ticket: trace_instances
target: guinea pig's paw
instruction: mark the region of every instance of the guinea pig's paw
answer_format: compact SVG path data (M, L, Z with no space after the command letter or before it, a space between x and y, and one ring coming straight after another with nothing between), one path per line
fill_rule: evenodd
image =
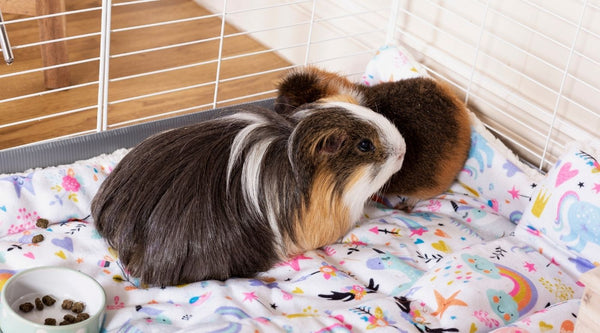
M406 211L407 213L411 213L416 205L420 200L419 198L411 197L403 197L401 201L397 203L394 207L396 209Z

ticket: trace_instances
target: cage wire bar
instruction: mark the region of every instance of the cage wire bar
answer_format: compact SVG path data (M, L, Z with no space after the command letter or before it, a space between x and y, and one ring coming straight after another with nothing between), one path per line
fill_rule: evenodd
M418 4L438 12L438 20L441 21L449 16L463 24L472 26L469 30L480 29L479 37L474 41L464 38L458 33L452 31L408 5L400 7L405 20L400 20L397 29L400 42L423 54L424 68L445 80L474 100L479 107L489 114L506 118L506 124L515 124L526 129L519 135L515 135L505 128L489 123L485 125L497 135L534 159L539 169L545 169L557 159L556 152L564 148L565 140L559 137L567 135L575 139L582 136L597 137L597 130L580 128L576 122L578 117L568 117L560 114L566 103L579 108L578 112L587 113L597 125L600 114L571 93L565 93L564 88L568 79L572 84L581 84L590 91L591 97L598 101L599 90L596 83L591 83L571 72L572 60L575 56L589 62L594 70L598 70L599 63L589 55L578 45L580 36L583 31L595 40L587 42L598 46L599 35L589 23L587 27L583 24L584 14L590 9L599 9L588 1L572 1L578 14L576 21L530 1L521 1L531 7L535 15L539 12L566 23L575 30L567 43L563 42L553 29L541 29L529 23L523 23L503 12L496 1L470 1L474 5L478 5L482 8L481 21L474 20L450 5L438 1L428 0ZM511 25L519 28L551 43L554 50L569 50L564 62L561 66L545 59L535 51L518 44L518 40L499 34L486 20L491 14L495 23L501 18L509 21ZM553 106L545 106L518 91L510 91L511 87L498 81L480 65L480 61L486 64L492 63L496 66L501 66L504 71L516 75L537 87L553 94L555 101ZM490 48L481 47L482 36L487 43L500 42L515 53L526 57L536 64L542 64L562 74L557 88L555 83L544 78L536 77L526 72L526 68L516 66L491 52ZM439 34L438 39L451 39L457 49L474 49L475 56L471 62L461 63L462 59L456 59L440 46L427 37L423 30L411 29L411 24L427 27ZM538 117L547 125L545 130L532 121L524 121L518 117L518 111L527 112ZM507 106L490 99L490 93L498 96L505 95L504 101L511 104ZM533 146L527 142L532 137L541 137L544 141ZM473 91L472 87L476 87L478 91ZM547 120L549 114L552 120ZM416 6L414 1L412 7Z
M562 97L564 87L567 76L568 76L570 64L573 56L576 45L577 39L581 30L582 23L587 6L588 0L584 0L576 30L574 35L572 41L567 59L561 80L556 100L553 111L552 118L547 134L546 139L544 146L542 155L540 160L539 169L542 169L546 160L546 156L548 152L548 149L554 128L554 125L557 119L558 111Z
M99 61L99 79L95 81L69 85L62 87L8 98L0 99L0 109L4 103L40 96L49 95L68 90L98 85L98 104L53 113L14 122L0 124L0 129L39 121L89 110L97 108L97 123L96 130L90 130L73 133L35 142L39 143L106 130L107 126L108 74L108 67L110 51L110 17L112 6L124 6L159 1L157 0L139 0L112 4L112 0L102 0L101 6L66 11L62 12L15 19L7 21L0 22L2 26L57 17L65 17L72 15L97 11L102 13L101 17L100 32L88 33L17 45L12 46L12 50L16 50L47 45L53 43L98 36L101 38L99 57L92 57L77 61L71 61L56 65L46 66L4 74L0 74L0 79L65 67ZM0 52L4 53L6 51L0 48Z
M19 50L60 42L75 41L87 38L101 38L99 55L55 65L24 69L0 74L0 81L60 67L83 65L98 61L98 79L87 82L76 82L65 87L0 98L0 110L4 104L83 88L98 87L97 104L88 104L0 124L0 130L97 109L95 129L64 135L69 136L101 131L155 119L272 95L276 89L250 92L244 95L225 97L219 96L223 85L267 74L275 74L295 67L309 64L326 66L347 59L368 59L374 55L378 47L397 43L409 49L433 77L446 81L463 96L466 103L482 115L486 127L542 170L555 161L557 152L572 138L598 137L593 124L600 124L600 113L586 96L600 96L599 83L572 69L583 61L596 72L600 69L600 61L592 50L600 49L600 31L588 21L600 13L600 6L589 0L570 0L568 4L578 11L576 16L532 0L502 2L494 0L462 0L458 2L395 0L377 2L329 0L263 1L254 7L232 0L196 0L202 4L212 2L220 4L221 8L204 15L177 18L113 28L111 22L112 8L160 3L156 0L111 1L101 0L102 5L39 16L14 19L0 23L4 27L33 20L101 11L100 31L15 45L11 49ZM111 35L121 33L169 26L210 19L220 19L219 34L201 38L111 52ZM123 58L160 52L210 42L219 44L216 57L195 62L170 65L139 72L109 76L111 62ZM128 103L213 86L212 100L198 105L188 105L130 119L110 122L109 115L111 108ZM114 84L211 65L216 67L214 78L200 82L127 96L108 98ZM243 36L254 38L262 34L302 28L306 30L303 41L267 44L266 49L245 51L237 54L224 54L224 42ZM240 61L271 52L281 54L302 49L303 56L291 64L223 77L223 67L227 61ZM249 15L269 10L284 11L288 9L304 14L297 21L287 20L280 24L245 27L233 32L226 32L226 24L238 16ZM536 26L534 20L523 20L502 6L505 2L530 12L532 16L543 16L564 25L570 36ZM564 54L560 61L549 57L502 30L494 29L498 22L548 45L552 52ZM355 32L336 23L348 19L367 21L368 14L381 18ZM360 48L341 54L321 54L322 49L337 43L354 43ZM551 73L547 78L517 63L515 59L525 59L537 69ZM364 68L354 67L344 71L349 77L359 75ZM572 115L585 117L591 125L579 123ZM582 47L582 38L593 44L591 48ZM580 96L573 86L585 90L587 95ZM553 100L552 105L539 99ZM323 34L325 27L331 34ZM500 53L497 48L509 50Z
M286 48L298 47L300 45L294 45L283 48L273 48L261 51L249 52L243 54L231 56L223 56L223 44L225 39L245 35L261 32L261 30L249 31L225 34L225 25L227 21L227 16L233 14L240 13L240 11L227 11L227 0L223 0L223 11L210 15L170 21L117 29L113 29L112 32L117 32L158 26L214 17L219 17L221 20L221 31L219 36L211 38L201 39L183 43L177 43L155 48L138 50L130 52L111 55L111 59L147 52L151 52L215 40L219 41L218 55L215 59L198 63L180 66L123 77L111 79L110 82L114 82L142 76L155 74L204 65L212 63L216 63L217 67L215 80L187 86L179 88L157 92L109 102L109 105L112 105L155 96L211 85L215 86L212 103L204 104L158 114L154 116L142 118L138 120L147 120L151 119L207 107L216 108L219 103L224 103L233 102L251 97L258 97L277 91L274 89L265 91L258 93L222 100L218 98L220 84L227 82L274 72L292 68L293 66L264 71L259 71L254 73L227 78L221 78L221 66L224 61L232 60L238 58L251 56L269 52L280 51ZM303 1L253 8L246 11L253 11L282 6L287 6L302 2ZM116 123L108 126L113 127L120 126L137 121L136 119L131 121ZM292 26L294 25L287 25L271 29L278 29ZM310 43L310 39L307 43L307 56Z
M472 63L471 73L470 73L464 101L468 105L470 95L474 76L476 71L477 65L477 60L478 60L481 48L481 44L485 29L485 25L489 8L489 0L486 3L484 12L483 16L479 30L479 36L477 40L477 43L475 47L473 65Z
M101 131L135 122L139 120L147 120L193 110L194 106L178 110L170 110L164 113L132 120L112 124L108 122L109 107L117 104L209 85L215 85L214 97L212 104L197 105L196 108L217 107L218 103L232 102L249 97L257 97L275 92L274 88L268 91L218 101L219 84L244 78L276 71L289 69L298 65L292 65L287 67L222 79L220 77L220 68L223 61L269 52L276 52L289 48L301 47L301 44L272 48L267 50L226 57L221 56L224 39L246 34L252 34L258 31L241 32L225 35L224 26L229 13L226 9L227 0L223 1L225 10L220 13L198 17L194 17L113 29L111 29L111 17L112 7L154 2L157 0L146 0L115 3L109 0L103 0L100 7L93 7L13 20L9 23L18 23L53 17L65 16L95 11L102 11L100 28L100 32L96 32L37 42L17 45L16 49L39 46L62 41L70 41L82 38L100 36L100 49L99 56L52 66L47 66L4 74L0 75L0 79L53 69L99 61L99 71L98 80L70 85L65 87L7 98L0 100L0 104L13 101L46 95L77 88L81 88L98 85L98 99L97 104L68 110L58 111L53 113L14 122L0 124L0 128L26 124L97 108L96 131ZM220 17L222 22L221 35L213 38L219 40L219 55L213 60L179 66L126 76L110 78L109 73L110 63L112 59L150 52L179 47L185 45L209 41L212 39L204 39L121 53L111 55L110 43L111 34L125 31L148 28L208 18L211 17ZM117 82L139 77L183 69L208 64L214 61L218 66L215 80L199 84L114 100L108 99L109 83ZM307 22L296 23L296 25L308 24L309 30L306 41L305 65L309 62L311 45L321 43L326 43L339 38L352 38L358 35L350 36L334 37L329 40L312 41L312 28L316 22L322 22L327 19L316 19L317 1L313 0L310 18ZM308 1L298 1L248 9L244 11L249 12L275 6L291 6L303 3ZM327 59L317 59L314 63L336 60L336 57ZM89 131L72 133L78 135ZM272 29L285 28L293 24ZM346 15L357 15L353 13Z
M213 102L212 106L215 108L217 107L218 93L220 77L221 72L222 58L223 47L225 32L225 24L227 16L227 0L223 0L223 10L221 14L221 23L219 41L218 51L217 64L216 75L214 83L215 84Z
M97 132L106 131L108 127L108 101L110 50L111 24L112 4L112 0L102 0L101 30L99 64L98 95Z
M311 42L312 38L312 33L315 20L316 4L317 0L313 0L312 3L312 7L311 11L310 16L309 30L307 35L306 50L304 60L304 64L305 66L309 64L309 59Z
M304 64L308 64L311 45L318 43L325 43L329 40L315 42L311 40L313 26L316 22L323 21L315 19L317 1L313 0L310 12L310 18L307 22L303 22L266 29L225 34L224 28L228 15L245 12L255 11L275 7L296 5L307 1L299 1L247 9L243 11L227 11L227 0L223 0L223 12L204 16L143 25L117 29L113 29L111 32L117 32L151 27L213 17L221 17L221 34L217 37L192 41L185 43L173 44L155 48L138 50L130 52L110 55L111 59L147 52L157 51L186 45L214 40L219 40L219 54L217 59L193 64L180 66L123 77L114 78L109 81L114 82L142 76L155 74L203 65L215 62L217 66L217 74L215 80L185 87L157 92L109 102L110 105L156 96L209 85L215 85L214 97L212 104L206 104L195 106L201 108L209 106L216 108L218 103L224 103L233 102L250 97L257 97L275 92L275 89L233 98L221 100L217 98L219 91L219 84L245 78L293 68L295 65L247 74L224 79L220 79L221 67L223 61L270 52L277 52L285 49L298 47L302 44L291 45L284 47L274 47L263 51L251 52L233 56L223 57L222 52L224 39L244 35L253 34L258 32L291 27L297 25L308 24L309 30L307 35L305 59ZM164 113L149 117L142 118L137 120L146 120L167 115L173 115L178 113L192 110L192 107ZM115 123L107 127L114 127L137 121ZM320 61L330 61L336 59L323 59ZM373 50L366 51L371 53ZM333 37L337 39L341 37Z

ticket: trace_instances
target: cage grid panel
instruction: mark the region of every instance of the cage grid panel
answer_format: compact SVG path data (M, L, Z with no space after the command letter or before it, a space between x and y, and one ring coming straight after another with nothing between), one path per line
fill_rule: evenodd
M598 55L600 51L598 6L588 1L546 2L522 1L463 1L443 2L427 0L422 2L402 1L397 30L398 39L421 55L420 59L432 72L441 73L469 97L469 106L479 111L491 130L510 143L513 148L541 167L546 168L553 163L566 144L572 140L588 140L597 136L600 125L598 77ZM463 24L463 29L455 29ZM476 37L481 33L481 41Z
M479 116L490 130L526 159L545 170L569 141L597 138L600 125L600 23L600 3L591 0L545 1L523 0L460 0L456 1L414 0L349 1L333 0L246 1L234 0L159 1L153 0L64 0L65 12L28 16L3 12L4 22L15 56L13 66L0 66L0 133L3 148L44 140L105 130L151 120L274 96L274 83L286 70L309 63L345 74L354 81L360 80L366 64L382 45L393 42L410 50L432 76L448 82ZM38 48L53 43L67 43L69 60L64 63L44 67ZM67 35L49 40L35 39L39 21L64 17ZM41 79L44 72L67 67L70 77L69 85L48 90ZM19 132L40 134L29 141L19 142ZM77 125L61 129L66 122Z

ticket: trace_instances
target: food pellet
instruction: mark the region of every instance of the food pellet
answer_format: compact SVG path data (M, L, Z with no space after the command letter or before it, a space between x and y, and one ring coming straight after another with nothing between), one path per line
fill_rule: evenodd
M24 312L31 312L29 311L33 310L34 306L31 302L28 302L21 304L19 307L20 310Z
M39 298L35 298L35 306L38 311L39 311L43 310L44 306L40 298L38 297Z
M40 228L44 228L44 229L48 227L49 223L48 219L40 218L36 220L36 226Z
M44 305L49 306L53 305L56 301L52 296L48 295L42 297L42 303L43 301Z
M80 319L82 321L87 319L91 316L89 314L84 312L85 313L81 313L77 315L77 319Z
M32 241L32 243L38 243L43 241L44 240L44 236L40 234L36 234L38 235L33 236Z
M63 308L61 309L71 310L71 309L73 305L73 301L69 299L67 299L63 301L61 307Z
M85 307L85 305L81 302L76 302L72 304L71 310L75 313L82 313Z
M65 310L70 310L77 315L67 314L63 316L63 320L57 325L67 325L80 322L90 318L90 314L83 312L86 305L82 302L78 302L68 299L64 299L61 306ZM38 297L34 299L35 306L32 302L27 302L20 305L19 309L24 312L30 312L35 308L40 311L44 309L44 305L51 306L56 302L56 299L49 295L46 295L40 298ZM55 326L57 322L56 319L48 317L44 321L44 325Z

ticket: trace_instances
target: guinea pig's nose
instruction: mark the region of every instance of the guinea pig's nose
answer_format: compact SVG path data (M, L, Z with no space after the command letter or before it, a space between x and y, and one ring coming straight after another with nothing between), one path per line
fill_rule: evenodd
M400 152L398 155L397 159L395 163L400 167L404 164L405 152Z
M402 163L404 158L404 152L398 152L396 151L390 156L393 160L393 156L397 156L396 157L395 161L399 163Z
M403 150L399 151L396 151L396 153L398 156L398 160L400 160L404 159L405 155L405 151Z

